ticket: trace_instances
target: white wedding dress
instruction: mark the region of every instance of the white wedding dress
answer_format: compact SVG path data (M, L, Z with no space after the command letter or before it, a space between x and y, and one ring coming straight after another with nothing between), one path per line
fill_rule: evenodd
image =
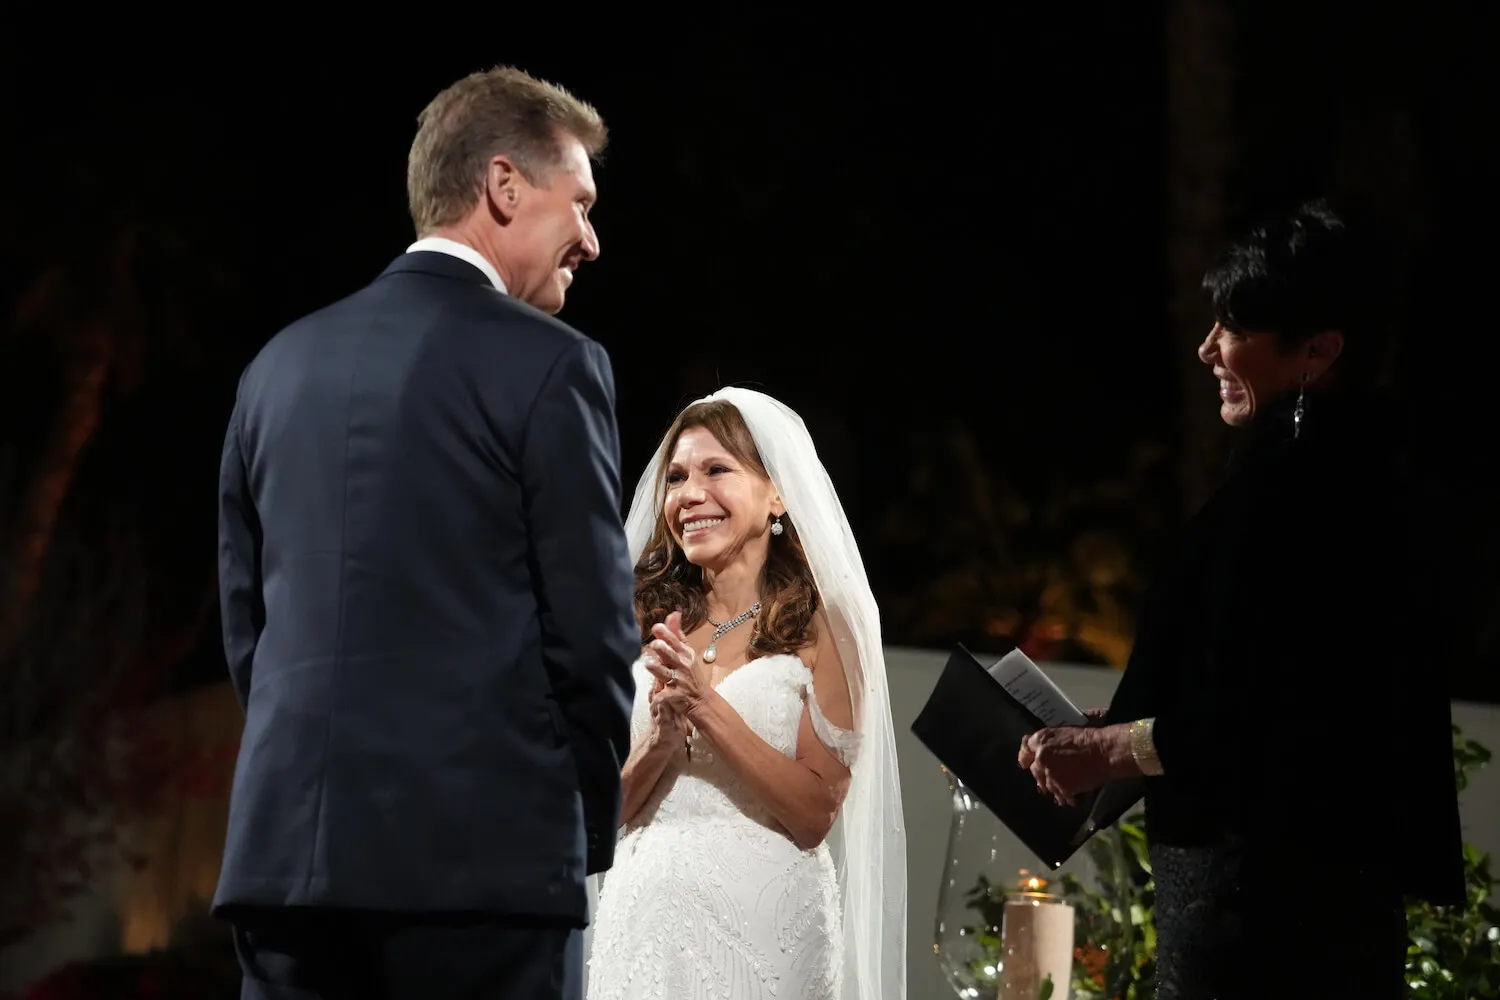
M833 860L826 844L803 851L774 822L701 735L694 734L691 753L674 756L640 813L623 830L611 869L605 874L594 922L588 976L588 1000L838 1000L843 966L840 897ZM813 698L811 673L798 657L783 654L754 660L726 675L716 689L759 737L790 758L795 757L802 713L808 709L817 737L846 765L852 761L859 735L828 724ZM631 735L637 740L648 730L651 678L638 663Z

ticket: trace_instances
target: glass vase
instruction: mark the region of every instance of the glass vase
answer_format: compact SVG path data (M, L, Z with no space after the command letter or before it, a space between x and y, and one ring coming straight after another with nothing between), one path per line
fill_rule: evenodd
M935 951L939 965L956 995L964 1000L995 1000L1000 992L1002 958L1002 923L1007 891L1015 877L1015 869L1001 858L1014 838L960 780L944 768L950 792L952 817L936 917Z

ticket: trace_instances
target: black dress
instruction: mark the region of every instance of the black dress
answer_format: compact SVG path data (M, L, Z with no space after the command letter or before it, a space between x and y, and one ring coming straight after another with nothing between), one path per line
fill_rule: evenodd
M1290 398L1269 409L1243 432L1221 487L1187 527L1180 545L1149 588L1131 658L1109 713L1111 723L1156 717L1155 740L1165 773L1147 782L1147 829L1156 884L1157 980L1160 1000L1256 997L1402 997L1406 942L1403 893L1446 904L1463 900L1461 845L1451 749L1450 709L1442 666L1418 637L1427 620L1421 519L1394 406L1371 395L1309 396L1302 433L1294 436Z

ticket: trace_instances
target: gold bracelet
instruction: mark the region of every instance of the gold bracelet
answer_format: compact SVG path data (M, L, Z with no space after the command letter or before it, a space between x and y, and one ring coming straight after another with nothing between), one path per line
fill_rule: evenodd
M1158 776L1164 772L1153 741L1154 717L1131 722L1129 729L1130 750L1132 758L1143 774L1147 776Z

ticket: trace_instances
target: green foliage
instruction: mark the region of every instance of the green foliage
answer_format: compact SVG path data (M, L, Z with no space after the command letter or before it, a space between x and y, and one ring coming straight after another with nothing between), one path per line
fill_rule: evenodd
M1453 725L1453 740L1455 763L1455 777L1459 791L1466 789L1471 773L1485 766L1491 759L1491 752L1484 746L1463 736L1460 727Z
M1098 877L1092 886L1069 874L1061 878L1062 895L1075 907L1078 922L1071 995L1079 1000L1155 1000L1154 963L1156 936L1153 917L1154 885L1142 812L1136 812L1090 840L1088 849ZM1500 914L1489 856L1467 843L1463 847L1468 900L1462 907L1438 907L1415 901L1406 906L1409 940L1407 971L1408 995L1415 1000L1500 1000ZM969 894L968 905L981 913L985 927L972 929L985 948L985 957L975 964L997 967L1002 954L1000 933L1005 891L981 877ZM1453 750L1458 788L1465 789L1473 772L1490 762L1490 750L1465 736L1453 726Z
M1437 907L1413 900L1407 907L1409 942L1406 975L1409 995L1416 1000L1497 1000L1500 996L1500 910L1494 903L1495 878L1491 875L1490 858L1470 844L1464 844L1464 863L1467 897L1463 907ZM1454 754L1458 788L1466 788L1471 773L1488 763L1492 755L1487 748L1462 736L1460 729L1454 725Z
M1156 936L1154 921L1154 882L1148 850L1143 813L1137 811L1091 839L1087 848L1097 873L1097 884L1092 888L1072 874L1062 877L1062 892L1078 914L1072 995L1082 1000L1117 998L1124 1000L1153 1000L1155 993L1154 983Z

